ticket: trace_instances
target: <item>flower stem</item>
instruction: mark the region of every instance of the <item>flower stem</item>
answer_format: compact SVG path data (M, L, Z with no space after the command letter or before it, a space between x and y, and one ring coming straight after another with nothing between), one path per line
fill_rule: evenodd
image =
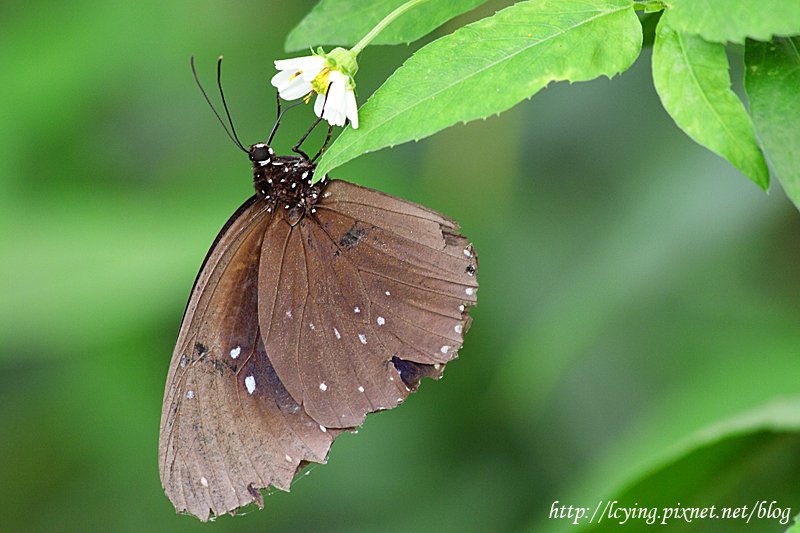
M641 10L647 13L666 10L668 5L662 0L634 0L634 8L637 10Z
M352 53L357 56L383 29L405 12L419 4L428 0L409 0L390 13L385 17L366 35L351 49Z

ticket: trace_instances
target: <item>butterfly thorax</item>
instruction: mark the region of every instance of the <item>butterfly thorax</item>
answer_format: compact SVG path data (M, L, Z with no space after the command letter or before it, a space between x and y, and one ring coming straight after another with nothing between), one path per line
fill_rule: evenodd
M277 156L269 146L262 144L252 145L249 155L253 165L253 176L256 195L270 203L269 210L278 215L283 214L292 225L296 224L307 212L313 209L327 180L322 180L312 186L313 177L316 166L312 163L300 157L292 156Z

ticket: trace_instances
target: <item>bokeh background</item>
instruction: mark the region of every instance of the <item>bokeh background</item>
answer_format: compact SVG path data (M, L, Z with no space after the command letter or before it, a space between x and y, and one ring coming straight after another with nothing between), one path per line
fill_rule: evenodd
M201 75L212 88L216 56L225 54L225 86L240 134L247 143L263 140L274 118L274 94L268 83L288 30L311 8L312 1L6 2L0 9L0 232L0 498L5 531L266 531L472 531L577 530L568 521L548 519L552 504L594 507L598 500L613 496L628 505L743 505L763 498L798 513L800 468L797 397L800 393L800 217L775 183L766 195L723 161L690 142L669 120L651 86L648 51L620 78L575 85L557 84L499 117L453 128L426 140L366 156L334 171L334 175L428 205L458 219L480 255L480 299L464 349L440 383L428 382L400 409L371 416L359 434L342 436L331 449L330 462L296 481L291 493L272 493L263 510L205 525L175 513L159 485L157 443L164 380L185 303L197 269L219 228L251 191L249 163L226 138L193 84L187 59L194 53ZM362 102L417 45L369 48L362 56L358 78ZM285 152L312 120L310 108L290 114L274 145ZM491 2L456 23L489 14L507 2ZM742 527L741 522L702 522L697 530ZM750 528L781 532L787 527L766 519Z

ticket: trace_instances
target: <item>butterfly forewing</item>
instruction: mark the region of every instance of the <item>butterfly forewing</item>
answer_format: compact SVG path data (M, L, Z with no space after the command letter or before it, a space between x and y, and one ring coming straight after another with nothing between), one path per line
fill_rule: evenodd
M257 202L243 211L223 233L212 250L198 278L172 359L163 408L159 454L162 484L178 511L187 511L204 520L254 502L262 504L260 489L272 485L287 489L302 461L324 462L332 440L287 392L272 367L262 342L258 326L258 267L262 241L270 218L265 204Z

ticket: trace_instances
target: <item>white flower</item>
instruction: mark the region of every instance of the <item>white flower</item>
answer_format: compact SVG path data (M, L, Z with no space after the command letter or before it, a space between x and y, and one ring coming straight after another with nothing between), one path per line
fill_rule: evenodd
M290 101L300 98L310 98L312 93L317 93L314 109L315 114L335 126L344 126L348 118L354 130L358 128L358 115L354 89L353 77L358 68L354 54L342 48L337 48L326 54L321 49L314 55L275 61L275 66L279 71L271 80L272 85L278 89L280 97Z
M275 66L279 71L271 80L272 85L278 89L280 97L290 101L306 96L313 90L312 83L315 79L326 66L326 61L324 57L313 55L283 60L275 60Z
M358 111L354 92L349 78L337 70L332 70L328 75L327 83L330 84L326 94L318 93L314 107L314 111L316 115L328 121L331 125L344 126L347 119L349 119L353 128L358 129Z

